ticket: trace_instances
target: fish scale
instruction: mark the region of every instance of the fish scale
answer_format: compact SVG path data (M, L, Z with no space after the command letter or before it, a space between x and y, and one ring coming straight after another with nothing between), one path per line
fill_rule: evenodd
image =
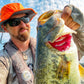
M62 64L59 64L64 62L64 64L66 64L66 61L65 62L62 60L62 58L57 55L57 56L53 54L51 55L51 57L49 57L49 55L44 57L47 58L45 61L42 62L42 61L40 61L38 62L39 65L38 66L37 70L38 70L37 72L38 72L38 78L37 78L37 81L40 78L39 83L36 84L41 84L41 81L43 78L46 78L47 79L45 82L47 82L46 84L53 84L54 83L57 82L57 84L59 84L59 80L61 80L63 78L64 75L67 75L65 77L67 77L68 78L68 71L66 70L67 68L65 68L64 72L63 72L63 69L62 70L59 69L63 66L61 66ZM38 60L39 60L40 56L38 57ZM40 59L40 60L44 60L44 59ZM39 77L39 74L40 74L40 77ZM42 58L44 58L43 56ZM40 63L42 64L40 65ZM40 68L40 70L38 70ZM43 84L45 84L44 82ZM61 61L59 62L59 61ZM46 62L44 63L44 62ZM48 71L46 72L46 71ZM57 80L57 79L59 79ZM50 80L48 81L48 80ZM57 59L58 58L58 59ZM62 62L63 61L63 62ZM40 62L40 63L39 62ZM60 66L59 66L60 65ZM64 67L63 68L64 68ZM64 73L65 72L65 73ZM57 74L56 73L57 73ZM41 77L41 78L40 77ZM52 79L52 80L51 80Z

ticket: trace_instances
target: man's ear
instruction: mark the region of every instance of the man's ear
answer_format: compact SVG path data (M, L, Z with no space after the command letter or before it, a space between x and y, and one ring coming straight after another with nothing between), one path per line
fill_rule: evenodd
M1 25L1 27L5 30L3 31L8 32L7 27L6 25Z

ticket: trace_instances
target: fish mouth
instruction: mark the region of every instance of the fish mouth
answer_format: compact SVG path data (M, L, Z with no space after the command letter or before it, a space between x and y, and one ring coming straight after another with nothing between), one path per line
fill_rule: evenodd
M63 35L59 37L53 42L48 41L49 44L54 48L60 51L64 51L69 49L70 47L72 35L70 34L65 34L67 35Z

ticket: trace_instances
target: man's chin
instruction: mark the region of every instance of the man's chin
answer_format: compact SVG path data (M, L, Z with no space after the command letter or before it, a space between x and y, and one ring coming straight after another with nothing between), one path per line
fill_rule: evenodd
M18 35L19 39L19 40L24 42L28 40L30 36L29 32L26 31L26 32Z
M29 38L28 34L27 36L23 35L19 35L17 38L18 40L24 42L28 40Z

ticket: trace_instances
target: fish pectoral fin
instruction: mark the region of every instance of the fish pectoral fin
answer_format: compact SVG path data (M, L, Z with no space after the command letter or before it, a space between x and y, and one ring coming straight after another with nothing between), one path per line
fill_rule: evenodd
M79 69L81 80L83 80L84 82L84 67L79 64Z

